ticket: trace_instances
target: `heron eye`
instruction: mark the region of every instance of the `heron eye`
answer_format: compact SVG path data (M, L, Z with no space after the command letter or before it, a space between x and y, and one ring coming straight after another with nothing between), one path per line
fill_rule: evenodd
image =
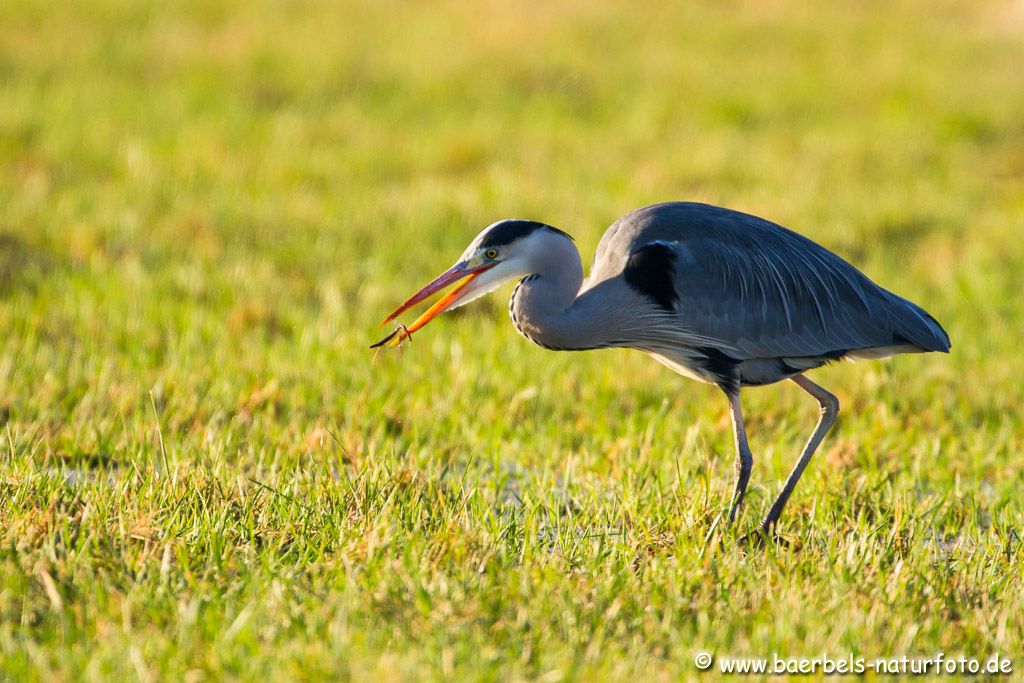
M484 254L486 258L494 260L498 255L498 251L495 249L487 249Z

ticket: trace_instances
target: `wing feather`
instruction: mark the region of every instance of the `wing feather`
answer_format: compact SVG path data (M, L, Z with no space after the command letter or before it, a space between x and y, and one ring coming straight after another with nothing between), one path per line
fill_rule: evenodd
M662 262L632 257L655 244L672 248L675 257L671 260L675 305L671 315L654 313L635 322L645 326L649 341L662 345L698 339L739 359L805 357L879 347L914 345L922 350L949 350L949 339L939 324L920 307L878 286L846 261L805 237L763 219L719 207L692 203L669 203L645 207L623 217L609 229L599 245L587 288L611 278L628 275L630 266Z

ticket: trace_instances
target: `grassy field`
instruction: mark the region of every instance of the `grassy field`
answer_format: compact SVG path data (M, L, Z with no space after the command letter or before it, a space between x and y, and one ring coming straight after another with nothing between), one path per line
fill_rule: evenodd
M442 680L672 680L698 678L696 652L727 656L1007 656L1023 671L1024 305L1024 7L1019 2L699 3L488 2L484 3L3 1L0 12L0 678L7 680ZM756 465L744 518L735 530L715 526L731 494L733 451L725 401L717 390L679 378L635 351L554 354L523 342L506 319L507 292L436 321L400 352L371 357L377 322L392 306L451 263L479 228L504 216L538 218L575 234L587 262L606 225L633 207L670 199L705 200L773 218L838 251L882 284L925 305L950 331L954 353L827 367L812 376L841 398L841 420L806 473L782 521L793 548L745 552L735 543L767 509L815 420L815 403L789 383L743 394Z

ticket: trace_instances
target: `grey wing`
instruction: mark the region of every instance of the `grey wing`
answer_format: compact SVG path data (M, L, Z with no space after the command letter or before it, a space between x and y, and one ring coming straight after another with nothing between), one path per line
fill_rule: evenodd
M650 303L672 314L661 317L659 335L672 325L684 344L693 339L714 341L709 345L736 359L804 357L838 357L857 350L896 348L903 350L949 350L949 338L939 324L922 308L878 286L851 265L823 247L798 234L754 216L702 204L674 203L648 206L624 217L609 229L599 247L591 282L621 273L627 282Z

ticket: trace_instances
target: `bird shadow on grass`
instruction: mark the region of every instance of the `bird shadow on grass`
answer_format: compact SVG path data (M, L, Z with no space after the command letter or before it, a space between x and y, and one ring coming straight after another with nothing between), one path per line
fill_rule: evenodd
M70 486L93 483L113 483L117 475L127 466L113 452L101 451L67 452L57 452L56 457L64 483Z

